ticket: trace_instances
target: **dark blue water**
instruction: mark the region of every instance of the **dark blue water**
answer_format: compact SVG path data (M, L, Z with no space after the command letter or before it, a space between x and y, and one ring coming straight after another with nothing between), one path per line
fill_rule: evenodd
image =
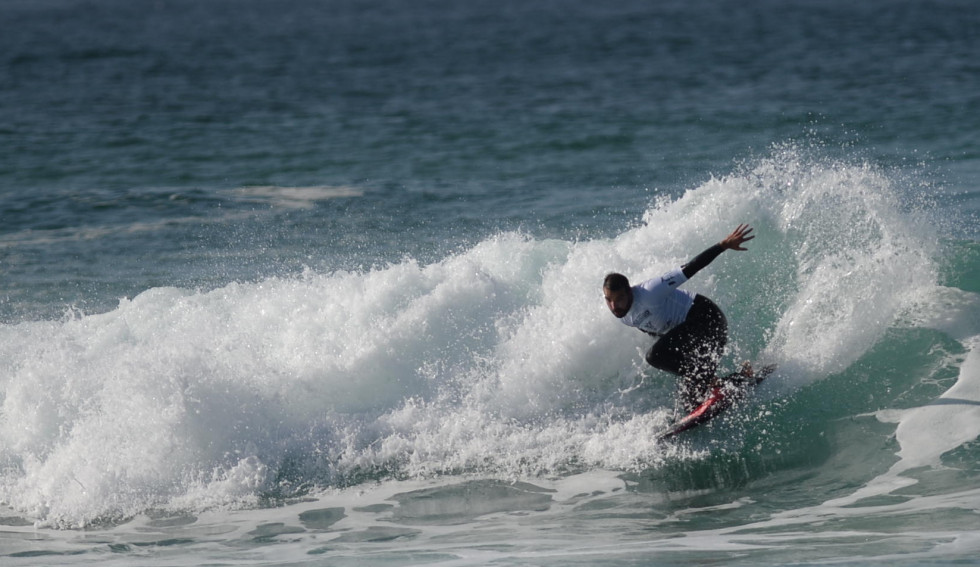
M553 564L597 562L586 541L616 546L599 563L723 561L738 547L746 565L832 560L893 564L893 553L941 563L975 556L977 488L977 329L980 282L980 13L972 1L537 1L7 0L0 5L0 315L0 523L99 528L120 559L250 561L240 549L275 549L294 533L286 554L296 560ZM725 364L768 355L787 370L742 418L679 449L653 443L673 394L670 379L641 366L642 337L617 332L594 287L607 270L646 275L691 257L742 221L760 233L749 254L725 256L698 285L728 312L734 336ZM16 561L76 551L79 564L102 560L106 545L57 536L47 545L22 534L0 541L0 553ZM271 506L347 486L377 489L366 505L347 492L315 506L344 509L346 523L296 522L305 509L287 508L270 525ZM146 530L161 529L164 552L139 553ZM434 526L462 526L449 543ZM541 487L499 488L518 477ZM462 533L503 525L482 539ZM840 530L825 545L823 521ZM807 555L783 541L803 537Z
M832 153L857 155L892 168L928 169L944 194L974 193L978 159L973 137L978 128L977 17L970 2L845 3L625 2L603 7L590 2L490 3L309 2L217 1L203 2L6 2L3 8L2 65L0 69L0 171L8 286L29 287L20 302L41 291L40 306L60 293L66 303L93 301L102 310L109 298L136 293L148 283L208 284L295 269L301 260L318 267L360 267L409 255L430 260L502 230L522 228L546 236L608 235L635 218L655 194L674 195L786 140L808 139ZM236 198L233 190L251 185L356 187L364 198L322 202L309 209L240 220L233 213L265 212L269 204ZM54 288L68 273L75 286ZM133 231L134 223L151 223L149 230Z

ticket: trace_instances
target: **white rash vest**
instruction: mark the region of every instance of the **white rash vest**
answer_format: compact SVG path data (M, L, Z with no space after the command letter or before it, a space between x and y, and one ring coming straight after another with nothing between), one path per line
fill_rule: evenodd
M680 267L661 276L631 287L633 302L627 314L619 320L624 324L657 335L663 335L684 321L694 301L694 294L677 288L688 280Z

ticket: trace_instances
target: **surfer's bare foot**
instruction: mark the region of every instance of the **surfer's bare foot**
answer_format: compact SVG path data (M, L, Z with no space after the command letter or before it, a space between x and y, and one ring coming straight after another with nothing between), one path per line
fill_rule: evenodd
M750 362L748 361L743 362L740 370L737 375L747 378L754 378L754 371Z

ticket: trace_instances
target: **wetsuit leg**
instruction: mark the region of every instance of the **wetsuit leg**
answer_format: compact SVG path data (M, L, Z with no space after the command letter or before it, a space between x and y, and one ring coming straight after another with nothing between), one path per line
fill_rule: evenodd
M708 298L697 295L686 320L663 336L651 347L646 356L647 362L653 367L682 376L680 387L680 396L685 408L689 411L697 407L707 394L715 377L719 360L727 343L727 321L721 310Z

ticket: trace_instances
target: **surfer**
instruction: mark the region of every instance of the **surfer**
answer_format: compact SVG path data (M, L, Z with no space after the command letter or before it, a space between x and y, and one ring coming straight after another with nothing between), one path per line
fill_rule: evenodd
M680 397L686 411L691 411L701 403L716 380L718 362L727 343L727 321L719 307L706 296L677 289L726 250L746 251L743 244L753 239L752 230L747 224L740 224L734 231L717 244L704 251L686 264L663 275L631 287L627 277L619 273L610 273L605 277L603 285L604 298L609 309L622 322L658 338L646 354L646 361L653 367L681 376ZM751 377L751 368L746 364L741 373Z

